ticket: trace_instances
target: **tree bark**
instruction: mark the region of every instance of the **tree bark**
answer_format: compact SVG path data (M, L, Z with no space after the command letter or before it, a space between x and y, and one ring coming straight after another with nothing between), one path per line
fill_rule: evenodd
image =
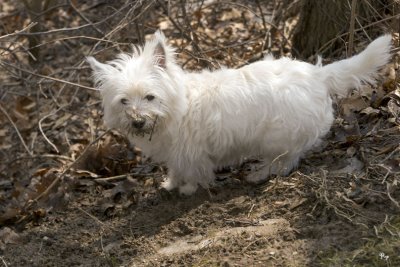
M45 11L50 7L48 6L54 5L55 0L23 0L23 2L32 22L38 23L30 29L31 34L32 33L40 32L42 28L42 16L39 15ZM40 35L32 35L28 36L29 46L29 50L31 54L29 58L30 64L34 64L38 63L41 59L40 58L40 47L37 46L40 44Z
M294 31L293 40L293 55L299 58L305 59L318 53L321 48L325 46L328 48L323 51L322 56L331 56L336 51L341 50L346 47L349 36L344 34L343 38L339 36L349 31L351 15L351 9L350 5L351 1L345 0L303 0L298 23ZM384 6L388 1L383 0L377 1L357 1L355 15L358 20L356 23L356 28L360 27L359 23L365 25L383 18ZM369 27L364 30L372 37L376 37L379 33L376 32L376 28Z

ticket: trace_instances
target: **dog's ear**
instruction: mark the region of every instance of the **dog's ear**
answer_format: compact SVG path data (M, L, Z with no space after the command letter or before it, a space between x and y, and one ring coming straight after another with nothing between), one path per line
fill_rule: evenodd
M164 69L166 69L166 63L167 59L166 50L167 43L166 45L166 40L165 36L161 30L159 30L155 32L154 37L155 47L153 52L153 56L155 61L155 64Z
M105 72L107 68L107 64L100 63L100 62L95 59L96 58L89 56L91 57L87 57L86 60L90 65L91 68L95 74L98 74L102 72Z
M162 32L162 31L158 30L150 41L146 42L143 53L145 57L151 60L151 64L159 67L163 69L167 69L170 64L175 62L174 59L174 49L167 44L166 38Z
M93 78L96 85L97 86L101 87L101 84L105 82L110 76L111 78L114 72L115 74L115 70L111 65L107 64L101 63L98 61L93 57L87 57L86 60L90 65L91 68L93 72Z
M159 42L158 42L154 50L154 54L155 64L164 69L166 69L166 52L163 44Z

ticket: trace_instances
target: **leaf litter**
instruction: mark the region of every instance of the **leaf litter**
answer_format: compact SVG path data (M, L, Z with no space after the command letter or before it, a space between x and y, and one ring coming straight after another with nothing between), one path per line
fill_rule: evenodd
M99 266L173 266L182 265L265 266L266 261L273 266L317 266L332 249L348 253L341 262L359 263L362 250L370 251L363 240L378 238L385 240L400 236L399 212L400 134L400 99L398 55L383 71L377 86L367 85L347 98L337 102L336 122L321 147L310 153L288 177L273 177L265 184L254 186L246 184L243 179L257 163L257 159L218 172L217 184L210 192L200 191L194 197L184 198L157 189L167 170L155 165L115 131L105 132L98 94L34 76L16 69L0 70L0 76L7 93L1 93L1 103L17 127L12 127L5 114L0 112L1 163L0 174L0 254L4 261L16 266L82 265ZM257 6L230 5L224 2L210 1L200 5L195 1L187 1L186 12L193 15L190 22L191 38L196 38L197 44L185 37L175 25L186 25L179 4L170 6L170 13L159 6L149 5L150 15L146 27L163 29L172 44L178 48L179 62L187 69L218 68L222 65L236 67L261 58L264 52L289 56L290 42L285 42L291 32L290 23L279 25L272 37L263 31L264 26ZM43 36L42 42L52 42L52 46L45 46L43 65L36 72L91 87L89 68L77 65L96 43L88 39L74 39L77 35L62 32ZM129 42L139 42L132 37L138 35L132 27L125 32L113 31L121 23L116 15L104 24L91 24L77 33L97 38L95 31L112 32L113 45L104 42L94 50L99 58L109 58L120 50L127 51ZM81 25L88 22L69 6L55 8L43 25L47 30ZM22 7L6 0L1 12L10 17L0 35L22 28L30 22ZM123 4L99 2L97 6L71 1L90 20L97 21L99 14L108 17L113 10L134 11ZM12 53L5 53L1 59L29 70L28 56L20 50L28 44L25 37L8 40ZM378 246L388 255L393 266L400 261L398 248ZM17 136L16 128L34 155L29 156ZM272 7L267 5L263 10L267 18L271 15ZM151 30L142 32L145 38L151 34ZM57 248L49 246L57 241Z

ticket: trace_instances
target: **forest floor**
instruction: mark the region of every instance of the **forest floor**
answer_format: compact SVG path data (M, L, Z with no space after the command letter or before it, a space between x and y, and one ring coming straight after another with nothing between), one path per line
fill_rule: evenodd
M175 9L150 3L140 9L123 1L78 1L70 1L64 5L54 7L42 17L42 29L39 62L31 63L27 51L29 35L15 32L29 25L29 16L22 5L6 0L0 8L0 134L0 266L400 266L400 113L399 54L394 54L393 61L383 69L376 86L366 85L336 105L336 119L331 131L318 149L308 154L288 177L274 176L261 185L249 185L243 179L259 162L255 159L217 173L216 186L208 190L200 189L191 197L184 197L174 192L168 193L158 188L166 172L165 167L154 164L115 131L107 131L103 124L100 95L93 90L90 71L83 58L91 54L102 60L112 59L119 50L129 51L129 43L140 43L158 28L163 29L171 44L177 47L178 61L186 69L216 68L220 65L237 67L260 58L264 49L277 56L290 56L290 42L286 38L285 28L290 27L290 20L270 35L264 34L268 26L260 17L272 12L272 7L264 7L264 15L257 6L244 7L240 4L210 4L188 6L191 27L197 34L197 46L188 41L185 17L174 19ZM361 51L368 43L367 39L357 41L356 50ZM398 42L398 33L393 40Z

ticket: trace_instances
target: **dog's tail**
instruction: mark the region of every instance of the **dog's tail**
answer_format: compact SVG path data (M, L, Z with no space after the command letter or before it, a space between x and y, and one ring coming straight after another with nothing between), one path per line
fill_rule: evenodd
M387 64L391 56L390 54L391 44L391 36L387 34L375 40L363 51L359 54L347 59L332 63L321 68L320 76L330 88L330 93L343 97L347 95L350 89L360 87L363 82L374 83L377 72L380 68Z

